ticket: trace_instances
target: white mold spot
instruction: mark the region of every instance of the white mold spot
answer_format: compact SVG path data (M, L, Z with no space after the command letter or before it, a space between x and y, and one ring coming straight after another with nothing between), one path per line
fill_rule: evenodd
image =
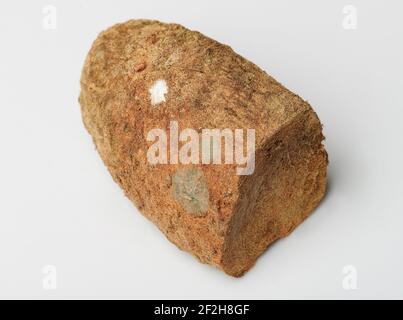
M150 95L151 103L154 106L162 102L166 102L165 96L168 92L168 88L167 84L165 80L156 80L149 90Z

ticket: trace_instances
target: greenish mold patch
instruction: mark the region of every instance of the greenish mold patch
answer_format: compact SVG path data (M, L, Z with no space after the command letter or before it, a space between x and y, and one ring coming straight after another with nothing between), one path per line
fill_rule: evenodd
M205 214L208 209L209 203L209 194L206 181L202 170L195 168L183 168L176 171L172 178L173 193L173 197L187 212L197 216L201 216Z

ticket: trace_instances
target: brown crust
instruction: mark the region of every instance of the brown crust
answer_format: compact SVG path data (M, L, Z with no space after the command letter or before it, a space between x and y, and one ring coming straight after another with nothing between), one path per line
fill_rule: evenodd
M255 65L233 52L231 48L205 36L176 24L167 24L149 20L132 20L114 26L101 33L95 41L86 59L82 74L80 101L84 123L111 175L145 216L155 223L168 238L180 248L190 252L202 261L216 266L235 277L241 275L253 265L258 257L273 240L286 235L308 215L318 203L325 193L327 156L321 143L323 139L319 120L309 104L285 88ZM149 144L146 139L147 132L154 128L168 129L170 119L178 121L181 128L256 129L256 170L251 176L237 176L234 165L149 165L146 155ZM188 168L201 171L203 177L193 172L194 177L206 184L208 191L208 207L205 213L195 215L188 212L189 208L175 197L173 178L176 172ZM169 88L165 101L155 108L150 103L149 89L157 79L165 79Z

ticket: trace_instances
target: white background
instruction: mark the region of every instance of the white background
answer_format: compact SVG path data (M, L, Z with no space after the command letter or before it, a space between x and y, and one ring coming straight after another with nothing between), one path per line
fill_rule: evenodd
M20 1L2 0L0 6L0 278L0 298L226 298L347 298L403 298L403 191L402 95L403 85L403 3L399 1L233 1L98 1ZM273 244L244 277L236 280L207 265L200 264L190 255L177 249L150 222L140 215L109 175L82 124L78 102L80 73L84 59L92 42L100 31L114 24L133 18L152 18L167 22L176 22L230 45L234 50L258 65L290 89L310 102L322 120L330 159L328 194L315 213L288 237ZM57 8L57 30L45 30L42 25L44 17L41 9L50 4ZM343 7L350 4L357 8L357 30L343 29ZM357 289L348 291L343 288L343 268L351 264L357 269ZM56 266L58 287L51 291L43 287L43 268L48 265Z

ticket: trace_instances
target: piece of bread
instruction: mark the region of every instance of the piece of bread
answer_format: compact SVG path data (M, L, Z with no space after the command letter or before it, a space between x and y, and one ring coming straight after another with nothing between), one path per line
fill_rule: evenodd
M114 179L142 213L156 225L178 247L191 253L205 263L211 264L234 276L240 276L253 266L259 255L276 239L286 236L313 211L325 193L326 184L327 154L322 144L323 137L321 123L309 104L288 90L255 65L237 54L229 47L179 25L147 20L133 20L114 26L101 33L93 44L85 62L82 74L80 101L84 123L91 136L102 159ZM168 164L150 163L148 156L152 145L147 136L156 128L163 129L169 137L175 121L181 130L192 127L200 136L204 129L255 130L254 170L252 174L238 174L238 163L226 164L193 164L175 163L174 156Z

